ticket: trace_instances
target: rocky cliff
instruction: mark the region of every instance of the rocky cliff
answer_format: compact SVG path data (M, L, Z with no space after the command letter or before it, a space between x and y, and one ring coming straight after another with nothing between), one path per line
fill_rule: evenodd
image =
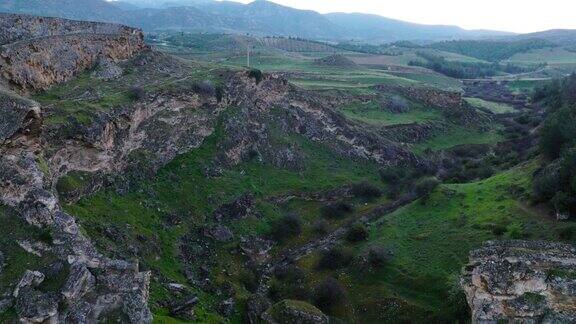
M67 81L79 72L94 66L98 59L108 59L114 61L126 59L143 50L146 46L143 40L143 33L138 30L118 25L71 21L55 18L44 18L4 14L0 14L0 75L8 87L17 90L31 91L48 88L52 84Z
M0 302L4 307L13 305L21 321L28 323L55 322L73 322L82 323L93 322L116 312L132 323L149 323L152 319L147 303L150 272L139 272L138 263L111 259L100 254L85 235L81 232L74 218L63 211L49 181L49 172L42 163L44 144L42 140L42 106L9 90L14 90L24 93L31 90L43 89L60 82L66 81L85 69L90 68L100 59L118 60L128 58L145 49L141 32L126 27L23 16L0 15L0 39L3 45L0 49L0 73L5 89L0 89L0 203L11 207L30 224L50 233L49 244L37 242L23 241L22 248L37 256L52 255L66 264L67 274L65 280L53 291L48 292L38 287L46 280L47 274L36 269L26 271L18 282L13 283L13 290L8 294L3 290ZM65 273L63 265L58 271Z
M461 285L465 291L472 313L472 318L475 323L517 322L526 323L572 323L576 321L576 249L570 245L540 242L510 241L506 242L488 242L481 248L470 253L470 262L464 269Z
M275 75L254 76L247 72L214 71L218 84L197 78L200 68L192 63L148 50L139 31L121 26L7 15L0 17L0 24L7 26L0 51L0 70L5 88L0 97L0 203L14 209L27 223L50 233L49 242L27 242L23 247L37 255L51 253L69 269L66 279L49 293L40 287L49 275L42 269L31 269L23 274L8 298L0 302L13 305L21 321L36 322L53 321L92 322L116 316L133 323L147 323L153 319L147 304L150 273L141 271L138 262L129 262L102 255L80 229L74 217L63 210L61 199L76 199L105 186L113 186L118 190L130 185L130 178L151 176L160 167L178 155L199 147L206 138L218 130L223 133L217 156L207 163L206 176L217 176L222 169L253 158L280 168L301 168L305 159L297 147L277 139L292 136L300 136L325 145L339 154L355 159L370 160L383 165L418 162L415 156L379 134L370 132L348 121L315 95L290 85L285 79ZM110 69L115 73L84 74L85 82L68 84L55 100L33 101L22 96L72 79L81 72L91 67ZM82 172L87 184L63 194L61 179ZM98 105L102 101L113 104Z

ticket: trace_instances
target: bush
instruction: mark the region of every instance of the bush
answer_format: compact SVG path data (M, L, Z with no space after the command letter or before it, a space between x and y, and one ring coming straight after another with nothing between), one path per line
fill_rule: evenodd
M244 286L248 291L253 293L257 291L258 285L258 279L256 275L251 271L247 270L241 270L240 274L239 275L239 280Z
M280 242L290 238L300 235L302 230L302 221L299 216L294 214L290 214L281 218L274 223L272 230L272 237L276 240Z
M506 232L507 230L506 226L502 225L496 225L492 228L492 232L495 236L499 237L503 236Z
M558 232L558 235L561 240L568 241L572 240L574 236L576 233L576 229L574 226L571 226L560 229Z
M439 180L434 177L427 177L420 180L416 183L415 190L418 195L423 196L427 196L431 193L439 186L440 182Z
M337 203L336 203L324 206L321 211L322 216L329 219L335 219L342 218L348 214L353 213L354 209L351 205L343 202L339 202Z
M382 196L382 191L378 188L375 186L371 184L366 182L361 182L363 183L354 184L352 187L352 194L357 198L361 198L369 200L372 199L378 198Z
M329 225L327 221L322 219L319 219L313 224L312 229L315 234L319 236L323 236L329 233Z
M355 258L354 263L355 267L362 273L373 272L377 271L381 269L385 266L388 261L388 253L384 247L378 245L374 246L369 247Z
M356 223L349 229L346 235L346 239L351 243L355 243L367 240L369 235L368 230L365 226L365 225L360 223Z
M206 80L199 83L195 83L193 86L193 91L199 94L199 95L208 96L216 96L216 89L212 82L208 80Z
M401 181L405 178L407 177L407 172L406 168L400 167L388 167L379 170L380 177L382 181L388 184L393 184L397 183Z
M407 100L397 95L395 95L390 98L387 108L392 112L397 113L403 113L408 112L410 108L409 103Z
M336 306L340 306L346 299L346 293L345 289L341 286L339 282L333 278L328 278L317 285L314 291L314 299L315 305L325 312L329 312Z
M257 69L253 69L249 71L248 75L249 77L254 79L256 83L257 84L258 84L262 81L263 77L263 72Z
M134 101L138 101L143 100L146 96L146 92L143 88L135 86L133 87L132 87L128 90L128 94L131 100Z
M520 239L524 237L525 235L523 229L521 225L517 223L513 223L507 227L507 234L510 239Z
M336 270L347 266L351 262L352 258L352 253L351 251L340 246L336 246L329 249L323 251L319 260L318 265L318 269L323 270Z

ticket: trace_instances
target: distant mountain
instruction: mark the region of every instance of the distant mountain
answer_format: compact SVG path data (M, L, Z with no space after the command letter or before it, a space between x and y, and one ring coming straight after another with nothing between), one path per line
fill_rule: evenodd
M228 1L198 0L129 0L113 1L91 0L0 0L0 12L8 12L60 17L72 19L122 23L142 28L146 31L202 31L250 34L262 36L288 36L320 40L339 41L352 40L362 42L381 43L408 40L424 42L458 39L473 39L488 36L495 37L509 34L490 31L470 31L454 26L419 25L374 15L337 13L325 15L312 11L296 9L261 0L246 4Z
M85 20L107 22L119 22L125 20L125 11L111 2L100 0L0 0L0 12L4 12L35 15L39 16L58 17L79 20Z
M518 39L539 39L548 41L555 44L559 46L576 46L576 30L557 29L551 30L540 32L519 35L514 38Z
M325 15L330 21L348 31L348 36L360 40L369 40L377 42L391 42L403 40L422 41L430 41L460 39L469 39L509 35L513 34L504 32L483 30L466 30L456 26L442 25L425 25L406 22L375 15L356 13L334 13Z

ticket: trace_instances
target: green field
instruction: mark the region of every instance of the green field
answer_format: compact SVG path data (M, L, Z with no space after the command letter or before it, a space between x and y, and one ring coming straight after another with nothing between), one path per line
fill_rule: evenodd
M468 103L475 107L482 108L490 111L495 114L513 113L518 111L515 108L509 105L503 103L499 103L485 100L477 98L464 98Z
M400 113L394 113L387 110L378 103L373 101L368 103L358 103L340 108L340 111L344 113L344 115L351 119L363 122L368 124L380 126L387 126L403 124L421 123L442 120L442 115L437 109L424 107L420 105L413 105L408 112Z
M452 125L444 132L436 135L422 143L415 144L413 147L413 151L420 154L429 149L430 150L435 151L447 149L460 145L471 144L495 144L502 140L503 136L499 133L498 128L487 130L482 130L467 128L456 125Z
M348 247L358 252L371 246L384 246L390 253L390 260L383 269L367 275L360 273L352 266L328 273L317 271L315 266L319 258L318 254L312 254L298 263L310 273L313 282L329 275L336 277L342 282L350 283L349 300L344 311L349 321L354 322L361 320L370 323L386 322L393 319L414 322L425 322L426 312L436 313L438 322L461 311L457 306L466 307L461 295L452 290L457 284L456 280L462 266L467 262L469 251L480 246L484 241L497 239L524 238L539 240L558 240L558 230L572 225L559 223L543 217L539 212L524 201L531 189L531 175L537 163L531 162L482 181L463 184L444 184L428 197L415 202L384 217L370 226L370 239L365 243ZM404 302L398 302L397 306L401 311L397 313L385 306L385 301L391 298L399 298Z

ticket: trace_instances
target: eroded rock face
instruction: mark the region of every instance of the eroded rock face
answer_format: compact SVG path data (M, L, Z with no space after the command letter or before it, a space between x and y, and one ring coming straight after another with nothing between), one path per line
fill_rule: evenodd
M472 311L472 321L479 323L497 322L502 320L514 322L537 323L567 323L576 321L576 249L570 245L540 242L515 241L495 242L488 242L481 248L472 252L470 256L470 262L464 269L461 283Z
M268 309L262 316L265 323L272 324L290 324L294 323L303 324L329 324L329 318L314 306L302 301L284 300Z
M51 85L69 80L78 73L93 66L101 57L114 61L129 58L146 48L141 31L131 28L119 25L99 23L78 22L54 18L46 18L0 14L0 26L7 28L0 28L0 75L13 88L24 90L33 90L46 89Z

